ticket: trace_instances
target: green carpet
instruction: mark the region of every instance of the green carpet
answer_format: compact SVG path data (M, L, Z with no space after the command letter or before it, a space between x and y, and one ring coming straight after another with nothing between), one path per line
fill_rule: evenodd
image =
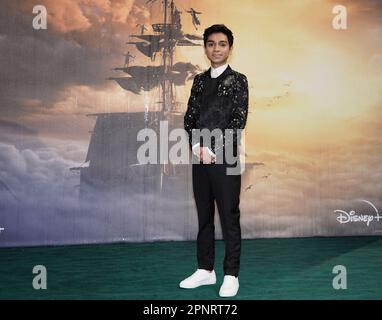
M179 281L194 272L196 267L196 241L140 243L128 243L70 246L15 248L0 248L0 299L175 299L219 299L218 292L223 275L224 242L216 240L215 268L218 279L217 284L188 290L178 288ZM382 299L382 237L315 237L308 238L266 239L242 240L242 257L239 277L240 289L235 299ZM35 265L44 265L47 269L47 290L34 290L32 286L33 277L32 270ZM335 275L331 271L335 265L344 265L347 269L347 290L335 290L332 286L332 280Z

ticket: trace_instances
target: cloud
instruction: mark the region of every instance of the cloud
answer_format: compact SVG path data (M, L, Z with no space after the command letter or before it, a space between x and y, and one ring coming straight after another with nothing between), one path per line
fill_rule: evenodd
M78 166L82 162L86 145L79 145L74 142L53 139L38 147L19 149L10 143L0 143L0 178L21 201L17 203L6 190L0 188L0 208L2 212L0 223L6 229L1 236L1 246L105 242L115 241L194 240L197 233L197 216L191 186L191 176L184 180L183 188L167 186L172 190L161 194L153 194L147 191L127 196L128 184L120 189L96 195L94 202L78 202L79 176L69 171L69 167ZM381 187L382 170L378 170L380 165L381 141L376 140L380 145L369 145L349 144L325 149L310 155L303 156L282 151L272 152L260 149L255 158L265 164L247 172L242 180L241 221L243 238L354 235L375 235L382 225L375 223L368 227L364 224L338 224L334 209L352 210L367 213L368 209L356 201L361 198L370 201L381 209L382 200L378 191ZM216 237L221 238L220 218L216 210ZM9 131L26 130L14 123ZM253 184L252 188L245 192L247 184ZM373 172L368 174L369 168L376 168ZM149 183L141 181L143 187Z
M382 230L382 223L374 222L368 227L363 223L356 223L340 224L336 219L337 215L333 211L339 209L349 212L354 209L359 214L373 214L371 208L363 205L360 199L371 201L380 211L382 207L382 199L380 193L382 186L381 156L382 152L382 140L380 136L380 112L375 111L370 114L345 125L345 130L354 134L348 138L341 141L333 141L327 145L319 145L316 150L312 150L308 153L292 153L287 150L274 151L260 150L256 153L256 160L264 162L265 166L255 167L254 171L244 179L244 188L251 184L251 188L243 193L241 202L243 211L242 222L248 237L309 236L316 235L320 236L337 235L377 235L378 230Z
M167 195L152 194L148 192L126 196L125 191L122 198L119 190L99 193L94 201L79 201L79 177L76 173L70 172L68 168L80 165L80 163L72 160L70 155L63 155L68 152L78 152L79 147L64 141L59 142L54 145L33 150L29 149L20 150L11 144L0 143L0 212L0 226L5 228L0 237L0 246L44 245L123 241L183 240L187 238L193 238L197 231L197 224L193 201L190 196L188 201L180 201L184 196L184 190L178 189Z
M72 86L89 86L95 91L107 88L111 84L105 79L112 75L111 68L120 65L123 61L123 55L129 34L138 31L135 20L139 17L149 20L149 14L145 8L132 5L132 1L66 1L44 1L49 13L57 16L49 20L54 27L47 30L34 30L31 23L33 15L32 8L35 3L31 1L17 2L7 1L3 4L0 14L0 27L2 31L0 39L0 67L2 71L0 77L0 110L4 119L19 119L25 115L43 112L40 110L49 109L65 98L61 95ZM128 18L131 11L139 15L130 21ZM90 25L84 21L91 21Z
M133 6L134 0L64 0L60 1L48 0L42 0L38 3L43 5L47 8L49 26L51 26L56 32L60 33L83 32L88 30L95 24L100 24L108 20L112 22L126 23ZM24 12L31 12L35 2L28 0L14 6L16 7Z
M0 141L0 226L5 229L0 236L0 246L44 245L121 241L182 240L195 235L197 225L193 202L190 194L189 201L179 201L176 192L181 197L184 190L178 189L167 195L145 193L120 196L120 192L101 193L96 197L97 201L79 201L79 186L80 182L78 173L68 170L81 165L85 159L87 144L78 144L77 142L54 139L39 140L34 131L22 125L1 121L0 131L8 136L7 141ZM12 143L19 141L22 133L29 142L21 146Z

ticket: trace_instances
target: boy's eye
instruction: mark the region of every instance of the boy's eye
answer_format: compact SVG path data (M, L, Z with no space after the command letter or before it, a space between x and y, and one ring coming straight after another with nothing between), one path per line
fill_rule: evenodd
M219 44L220 46L225 47L226 45L226 43L223 43ZM214 45L213 43L209 43L208 46L210 47Z

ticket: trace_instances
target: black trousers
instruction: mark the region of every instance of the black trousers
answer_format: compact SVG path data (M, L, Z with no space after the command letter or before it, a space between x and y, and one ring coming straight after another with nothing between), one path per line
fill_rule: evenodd
M192 169L193 190L198 216L197 254L198 268L211 270L214 268L215 252L215 228L214 219L215 207L214 200L216 200L217 207L221 223L223 237L225 245L225 254L223 267L224 275L229 275L238 276L240 264L241 242L240 212L239 207L241 183L241 174L227 175L226 171L227 167L237 166L236 165L222 164L199 164L193 163Z

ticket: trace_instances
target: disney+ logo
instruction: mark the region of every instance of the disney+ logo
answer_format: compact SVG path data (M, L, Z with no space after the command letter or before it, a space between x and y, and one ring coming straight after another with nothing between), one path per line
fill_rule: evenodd
M375 221L379 222L382 218L374 204L369 201L365 200L357 200L367 203L372 209L374 211L373 214L364 214L358 213L354 210L347 212L343 210L338 209L333 212L338 214L336 220L342 224L352 222L365 222L368 227L369 227L370 223L374 221Z

